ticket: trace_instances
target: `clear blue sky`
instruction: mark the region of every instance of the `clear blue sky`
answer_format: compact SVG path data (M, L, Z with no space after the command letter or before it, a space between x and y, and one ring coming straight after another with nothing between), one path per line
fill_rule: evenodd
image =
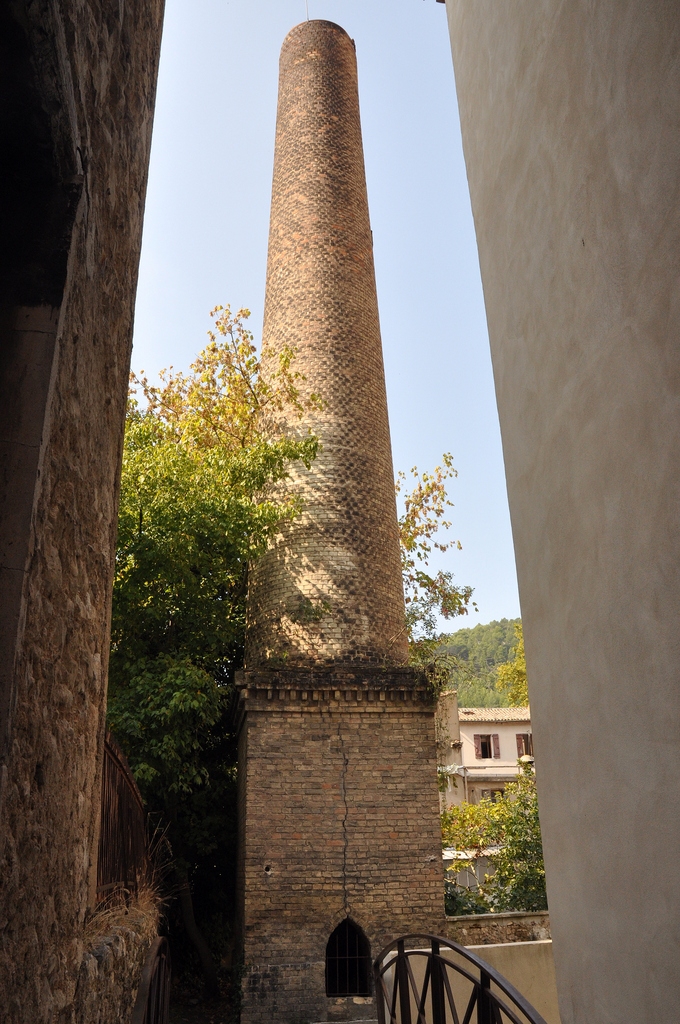
M343 26L356 41L363 131L395 469L432 469L445 451L452 452L460 476L451 486L453 535L464 549L441 557L438 564L453 571L458 582L474 586L480 614L449 622L447 629L519 614L515 568L479 267L463 157L444 5L431 0L309 0L309 17L332 20ZM167 0L134 338L133 367L153 374L164 365L186 368L206 340L209 310L219 303L250 307L256 339L262 320L280 45L289 29L305 18L305 0Z

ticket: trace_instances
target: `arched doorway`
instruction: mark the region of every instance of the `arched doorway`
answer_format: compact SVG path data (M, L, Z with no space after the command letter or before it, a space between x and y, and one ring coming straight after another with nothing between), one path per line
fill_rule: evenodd
M345 918L336 928L329 938L326 949L326 996L369 996L371 991L370 981L371 969L370 944L363 931L350 918Z

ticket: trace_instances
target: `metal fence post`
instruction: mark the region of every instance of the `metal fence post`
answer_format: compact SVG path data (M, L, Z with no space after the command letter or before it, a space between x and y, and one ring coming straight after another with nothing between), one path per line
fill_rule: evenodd
M433 1024L446 1024L446 1014L444 998L444 986L442 974L443 968L440 959L440 945L438 940L433 939L431 945L431 986L432 1020Z
M481 972L479 992L478 997L478 1007L477 1018L478 1024L493 1024L492 1017L492 1006L490 996L490 987L491 981L490 977L483 969Z
M398 949L395 976L395 982L398 986L399 994L400 1024L411 1024L410 990L404 942L401 939L398 944Z

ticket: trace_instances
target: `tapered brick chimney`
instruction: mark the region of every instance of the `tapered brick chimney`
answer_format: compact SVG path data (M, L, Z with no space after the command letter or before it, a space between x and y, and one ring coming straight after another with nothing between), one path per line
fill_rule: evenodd
M296 350L295 368L306 376L302 392L320 394L324 407L299 419L286 413L279 426L293 434L315 430L324 448L309 472L297 471L294 480L304 503L303 515L285 528L250 575L247 669L238 675L239 791L238 919L244 966L241 1024L374 1019L369 959L398 935L420 931L440 934L444 926L443 881L432 696L424 673L408 666L396 513L371 240L360 130L355 47L343 29L327 21L309 21L291 30L282 49L264 336L264 372L273 373L286 346Z
M263 341L263 372L275 372L281 351L295 350L293 369L303 374L302 395L319 394L324 407L299 419L293 410L283 417L282 427L292 435L315 431L323 447L311 470L295 472L294 484L304 503L304 514L285 529L250 574L247 665L281 664L294 665L347 662L401 664L407 661L404 602L385 385L359 111L356 55L352 39L338 26L326 21L309 21L291 30L282 47Z

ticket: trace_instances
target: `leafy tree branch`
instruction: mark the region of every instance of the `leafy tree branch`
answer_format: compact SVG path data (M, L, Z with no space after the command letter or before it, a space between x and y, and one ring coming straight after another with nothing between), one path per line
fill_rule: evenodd
M514 648L512 661L497 666L497 687L499 691L507 696L510 706L529 706L529 699L523 633L522 621L518 621L514 626L516 638L516 644Z
M445 518L448 508L454 507L447 494L447 481L457 476L450 453L444 453L441 464L431 473L420 474L416 466L411 469L412 485L408 491L406 473L399 472L395 486L397 497L402 495L403 511L398 521L399 525L402 567L409 637L411 642L433 639L436 633L438 615L447 619L467 613L470 605L477 607L472 601L473 587L454 585L452 572L440 570L433 574L428 571L430 558L434 550L444 553L451 548L461 549L460 541L443 541L436 539L439 531L448 529L452 524Z

